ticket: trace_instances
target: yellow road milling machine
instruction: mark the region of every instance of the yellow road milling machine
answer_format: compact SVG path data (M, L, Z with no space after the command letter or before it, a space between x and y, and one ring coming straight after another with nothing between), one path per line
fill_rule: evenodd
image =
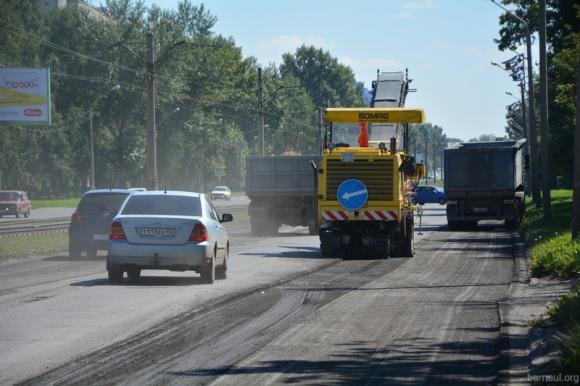
M330 257L339 255L354 257L367 253L376 254L385 258L391 256L414 256L414 207L411 202L409 188L412 180L418 180L426 174L423 165L415 163L415 159L407 155L406 142L409 123L424 123L425 115L422 109L372 107L368 108L326 108L325 115L322 158L317 168L317 216L322 255Z

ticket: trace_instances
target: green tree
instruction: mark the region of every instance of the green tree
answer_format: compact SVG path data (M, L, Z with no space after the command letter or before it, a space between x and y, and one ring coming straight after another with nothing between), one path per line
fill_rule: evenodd
M548 82L550 143L553 173L564 177L563 181L567 184L571 182L573 155L572 149L574 128L574 108L571 90L575 80L575 59L578 53L580 38L580 7L575 0L547 0L547 26ZM508 14L502 14L499 19L501 28L499 32L500 38L496 41L500 50L513 49L524 44L525 36L521 24ZM536 0L503 0L504 5L513 6L513 12L529 23L531 32L538 31L538 19L539 7Z
M305 88L316 106L321 107L353 107L365 105L360 87L357 83L351 68L342 64L327 51L310 46L303 45L297 49L294 55L289 53L283 54L280 69L282 76L291 75L299 80Z

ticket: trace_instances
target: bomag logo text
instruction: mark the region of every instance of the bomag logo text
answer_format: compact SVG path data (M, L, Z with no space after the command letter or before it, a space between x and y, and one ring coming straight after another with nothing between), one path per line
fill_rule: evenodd
M389 114L385 112L360 112L359 115L359 120L362 121L385 120L389 120Z

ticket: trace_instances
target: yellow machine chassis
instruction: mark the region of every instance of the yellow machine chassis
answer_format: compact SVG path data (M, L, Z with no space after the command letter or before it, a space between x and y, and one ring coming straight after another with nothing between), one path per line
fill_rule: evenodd
M320 221L329 220L326 211L335 212L341 216L329 221L376 221L380 219L384 221L404 221L407 213L415 208L406 195L405 187L401 180L402 176L399 172L404 155L401 151L391 155L386 149L380 149L376 147L347 147L349 148L326 149L323 154L322 167L323 174L319 176L318 216ZM392 190L392 200L369 200L358 210L345 210L336 199L327 199L328 192L327 177L329 160L341 160L343 153L352 153L355 159L367 160L371 163L377 160L392 159L392 178L391 182ZM369 123L424 123L426 118L424 110L415 108L326 108L325 113L326 122ZM384 219L375 217L372 219L364 214L370 211L381 211L392 212ZM422 165L418 169L418 178L425 172Z

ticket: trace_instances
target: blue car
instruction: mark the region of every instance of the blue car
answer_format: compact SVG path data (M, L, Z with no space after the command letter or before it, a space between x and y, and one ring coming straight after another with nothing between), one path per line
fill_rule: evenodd
M412 199L414 204L418 204L422 205L426 203L438 203L442 205L445 205L447 201L445 193L443 189L437 186L418 186L415 191Z

